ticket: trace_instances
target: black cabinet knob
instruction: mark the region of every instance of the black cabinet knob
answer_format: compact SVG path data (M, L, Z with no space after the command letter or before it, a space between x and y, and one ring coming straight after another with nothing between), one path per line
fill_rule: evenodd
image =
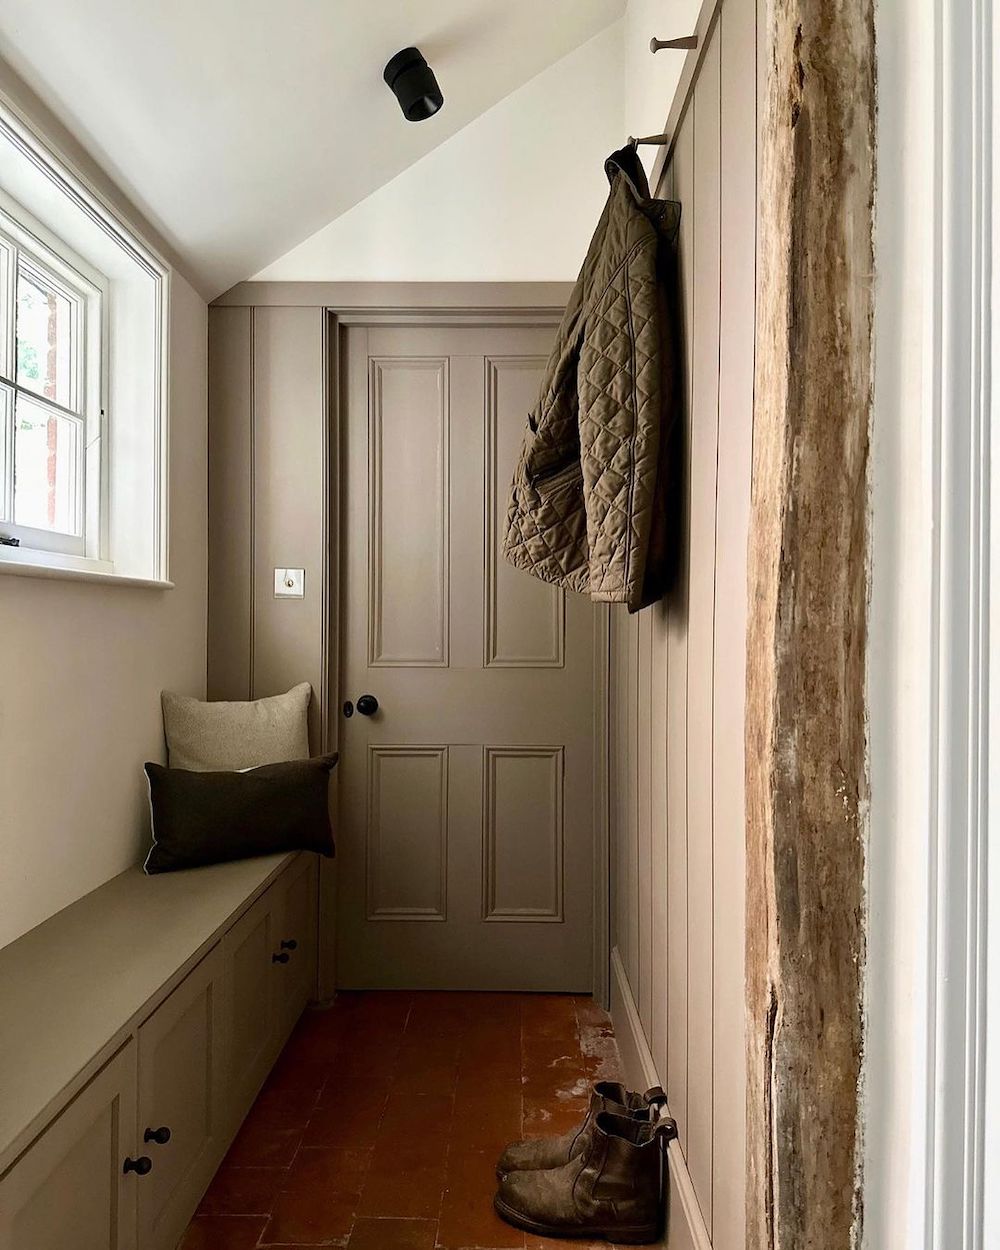
M134 1172L140 1176L146 1176L152 1169L152 1160L146 1156L141 1156L134 1159L127 1157L124 1162L123 1169L124 1173Z
M286 951L281 953L276 953L272 955L272 962L275 963L287 964L290 960L290 956Z
M169 1142L171 1135L170 1127L164 1126L155 1129L147 1127L144 1133L144 1142L148 1143L152 1142L163 1146Z
M298 944L296 939L285 939L280 942L280 948L283 950L294 951L298 948Z
M368 694L364 694L358 697L356 705L356 709L359 714L366 716L370 716L376 713L379 709L379 704L377 699L374 695Z

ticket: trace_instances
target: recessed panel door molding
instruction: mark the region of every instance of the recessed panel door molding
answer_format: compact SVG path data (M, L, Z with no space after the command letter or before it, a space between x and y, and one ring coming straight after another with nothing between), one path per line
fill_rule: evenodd
M508 490L526 422L554 339L555 325L536 314L495 324L470 314L425 323L352 325L342 333L340 430L342 662L339 704L353 709L339 721L338 984L343 989L378 988L588 991L592 988L594 829L594 605L507 566L499 551ZM355 712L364 693L376 698L368 715Z
M542 582L506 562L501 551L511 481L524 434L528 414L535 405L546 359L540 356L487 358L485 380L486 440L486 584L484 662L488 666L531 667L561 667L564 662L565 624L565 592L560 588Z
M483 808L484 840L483 913L486 920L523 922L543 920L561 922L563 918L563 798L564 752L562 747L486 747L484 751L484 785Z
M368 748L368 782L367 891L369 920L445 921L447 902L448 776L448 747L378 746Z
M378 358L370 360L369 477L369 666L447 666L449 659L449 363L447 358Z

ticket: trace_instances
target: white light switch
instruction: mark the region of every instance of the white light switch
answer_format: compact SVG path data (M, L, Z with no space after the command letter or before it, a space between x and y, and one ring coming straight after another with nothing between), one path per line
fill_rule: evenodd
M304 598L304 570L292 568L274 568L274 597L279 598Z

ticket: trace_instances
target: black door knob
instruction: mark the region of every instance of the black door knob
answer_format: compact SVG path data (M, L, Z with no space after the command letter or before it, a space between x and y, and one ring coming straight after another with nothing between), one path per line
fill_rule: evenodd
M370 694L363 694L358 699L356 705L356 709L359 714L366 716L370 716L377 712L379 708L379 704L377 698Z
M293 939L285 939L280 942L280 947L282 950L295 951L298 945L297 940Z
M148 1143L151 1142L161 1145L165 1145L169 1142L171 1135L170 1127L164 1126L155 1129L147 1127L144 1133L144 1142Z
M138 1176L146 1176L152 1169L152 1160L146 1156L141 1156L135 1159L128 1157L124 1160L123 1173L135 1172Z
M276 953L272 955L272 962L275 963L287 964L290 960L290 956L286 951L281 953Z

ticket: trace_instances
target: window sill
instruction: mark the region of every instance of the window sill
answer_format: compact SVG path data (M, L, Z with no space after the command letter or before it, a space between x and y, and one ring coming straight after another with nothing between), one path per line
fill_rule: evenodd
M158 589L171 589L175 584L168 580L137 577L116 573L109 562L51 552L0 546L0 575L9 574L20 576L89 582L103 584Z

